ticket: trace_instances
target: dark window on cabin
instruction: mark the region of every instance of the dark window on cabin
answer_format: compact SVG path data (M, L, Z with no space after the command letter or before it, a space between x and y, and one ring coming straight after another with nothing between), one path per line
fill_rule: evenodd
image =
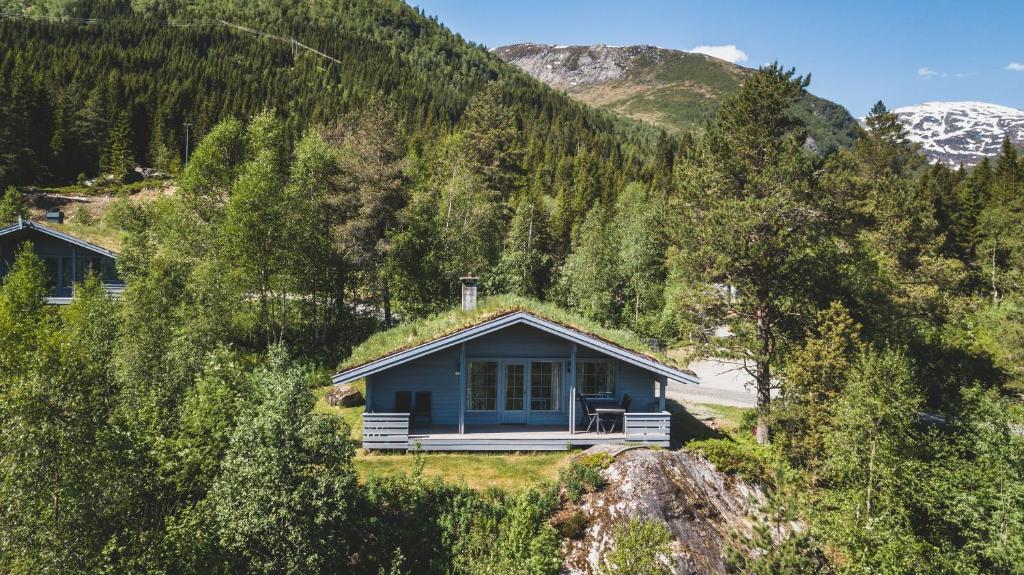
M561 373L561 363L555 362L531 362L530 406L532 411L556 411L560 409Z
M469 375L466 388L466 403L468 411L495 411L497 404L497 362L489 361L474 361L469 364Z
M577 360L577 388L582 395L597 397L616 397L614 364L607 360Z

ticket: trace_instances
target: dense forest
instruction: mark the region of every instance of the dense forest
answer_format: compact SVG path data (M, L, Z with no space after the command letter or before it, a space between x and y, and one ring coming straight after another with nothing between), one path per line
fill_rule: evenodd
M810 529L782 542L767 535L755 543L763 553L732 562L742 573L1024 573L1024 409L1024 159L1007 143L995 159L968 170L927 164L882 102L875 106L854 146L821 156L805 147L806 126L789 112L809 81L776 65L763 67L727 100L699 137L682 143L590 111L531 81L397 2L328 2L293 6L254 3L240 14L353 63L340 68L225 28L169 27L127 19L112 27L10 19L0 24L4 47L0 138L6 191L0 206L5 221L24 213L23 187L127 169L126 157L153 159L175 175L176 193L144 205L116 199L106 219L125 236L118 264L129 286L121 299L110 299L92 277L66 308L47 307L44 266L24 249L0 289L0 571L12 573L558 573L561 531L552 518L564 500L597 483L587 466L568 467L558 483L521 493L483 492L410 473L358 480L352 462L356 446L342 418L315 410L313 393L353 345L378 330L453 307L459 275L478 274L485 293L508 293L549 301L596 322L663 339L693 355L743 358L758 386L760 403L748 430L759 442L714 444L715 462L768 471L758 478L786 497L784 515L804 519ZM73 3L33 12L81 17L211 18L218 3ZM198 143L182 164L182 122L194 122ZM193 58L195 50L224 50L222 58ZM195 81L191 66L215 66ZM337 98L308 98L321 88ZM409 66L417 57L438 65Z
M585 107L531 79L399 1L354 1L303 4L247 3L226 7L220 3L126 2L65 2L32 10L13 4L2 11L37 16L1 19L0 96L0 185L61 185L102 174L121 175L137 165L153 166L172 173L183 164L187 135L195 143L225 117L249 118L267 109L276 109L284 118L286 138L295 142L308 127L334 120L380 96L394 102L410 149L450 132L475 92L498 80L502 101L513 113L521 133L524 175L555 172L560 162L585 148L602 170L598 181L621 183L622 178L644 177L666 169L651 161L660 136L657 131ZM284 41L292 38L311 46L331 59ZM234 24L256 26L262 35L239 30ZM46 20L49 13L83 21Z

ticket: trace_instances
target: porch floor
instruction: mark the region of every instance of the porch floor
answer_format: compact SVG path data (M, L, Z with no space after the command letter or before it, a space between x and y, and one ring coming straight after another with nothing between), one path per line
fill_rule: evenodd
M576 446L589 446L599 444L620 444L625 442L625 435L621 433L603 433L579 431L572 435L566 426L500 425L466 425L464 434L458 434L458 426L414 426L409 432L409 445L412 450L418 444L420 450L469 451L533 451L564 450Z

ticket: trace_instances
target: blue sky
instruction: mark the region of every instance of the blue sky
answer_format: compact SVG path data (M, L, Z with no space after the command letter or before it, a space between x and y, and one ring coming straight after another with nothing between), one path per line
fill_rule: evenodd
M845 105L856 116L864 115L874 102L882 98L890 108L936 100L978 100L1024 109L1024 1L955 2L948 0L917 1L905 0L820 1L560 0L408 0L468 39L491 47L527 41L555 44L649 44L688 51L702 45L752 68L775 60L802 73L812 73L811 92Z

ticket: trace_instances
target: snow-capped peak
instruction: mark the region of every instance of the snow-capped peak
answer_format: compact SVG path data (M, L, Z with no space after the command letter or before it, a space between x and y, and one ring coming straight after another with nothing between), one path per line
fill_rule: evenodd
M943 162L953 165L973 165L985 157L995 156L998 152L1003 139L1007 137L1018 146L1024 146L1024 110L989 103L966 101L962 102L930 102L897 108L892 111L899 116L907 129L910 140L921 144L924 152L932 162Z

